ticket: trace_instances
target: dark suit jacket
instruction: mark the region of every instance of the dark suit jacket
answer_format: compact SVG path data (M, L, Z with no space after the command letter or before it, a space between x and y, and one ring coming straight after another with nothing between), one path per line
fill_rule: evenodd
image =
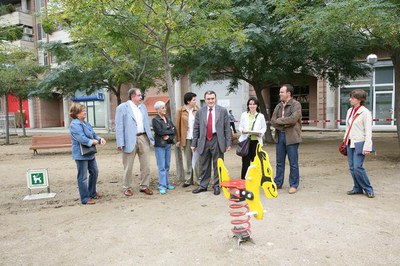
M216 132L219 149L223 154L226 150L226 148L231 146L231 132L229 118L227 109L219 105L215 105L215 118ZM193 131L192 147L196 147L200 155L203 153L206 141L207 126L208 114L208 106L204 106L196 113Z

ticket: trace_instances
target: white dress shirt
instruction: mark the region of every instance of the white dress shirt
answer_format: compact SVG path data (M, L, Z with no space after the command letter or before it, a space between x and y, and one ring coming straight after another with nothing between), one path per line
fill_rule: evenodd
M130 104L133 111L133 112L137 126L137 130L139 130L135 133L141 133L145 132L144 127L143 120L143 116L141 111L138 106L131 101L129 101Z

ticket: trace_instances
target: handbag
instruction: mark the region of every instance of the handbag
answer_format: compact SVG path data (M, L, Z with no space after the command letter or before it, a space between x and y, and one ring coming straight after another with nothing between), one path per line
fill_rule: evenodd
M360 114L356 114L352 121L352 122L346 135L344 140L341 144L339 148L339 151L342 155L347 156L347 146L349 134L353 124L355 120L359 115Z
M239 156L243 157L248 155L250 143L251 139L250 138L246 138L246 139L238 143L236 150L236 154ZM251 130L253 130L258 114L255 117L255 118L252 125Z
M250 138L246 138L246 139L238 143L236 150L236 154L242 157L247 156L247 155L249 151L250 141L251 141Z
M82 157L83 156L87 156L92 155L96 153L97 153L97 149L95 145L89 146L85 146L87 145L80 144L80 149Z

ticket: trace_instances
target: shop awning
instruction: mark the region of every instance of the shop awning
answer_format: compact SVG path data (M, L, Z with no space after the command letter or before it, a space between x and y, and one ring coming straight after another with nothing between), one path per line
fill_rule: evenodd
M98 92L98 93L94 95L73 97L70 99L74 102L79 102L96 101L104 101L104 94L102 92Z

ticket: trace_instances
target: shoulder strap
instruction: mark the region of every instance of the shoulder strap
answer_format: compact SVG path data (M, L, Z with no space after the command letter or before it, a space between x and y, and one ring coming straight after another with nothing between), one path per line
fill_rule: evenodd
M356 114L353 119L348 131L346 135L345 139L343 143L345 143L347 146L348 138L349 134L353 124L355 120L360 114Z
M258 113L257 113L254 119L251 129L252 131L254 129L254 125L258 116Z

